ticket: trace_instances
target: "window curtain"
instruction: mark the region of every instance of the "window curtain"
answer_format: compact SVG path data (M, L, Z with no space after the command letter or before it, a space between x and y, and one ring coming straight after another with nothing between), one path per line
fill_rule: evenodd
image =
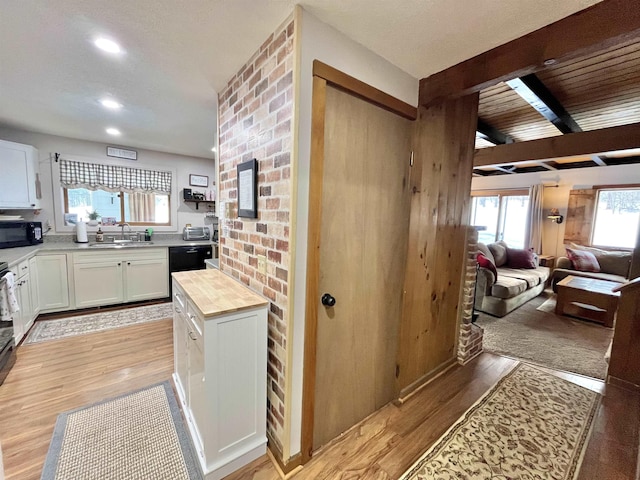
M139 223L154 223L156 215L155 212L155 207L156 195L136 192L136 193L129 194L129 221Z
M60 179L61 185L67 188L84 188L90 190L104 190L114 192L124 192L133 193L137 192L148 193L171 194L172 172L147 170L120 166L89 163L60 159Z
M543 215L543 193L544 187L540 184L530 186L529 195L529 205L525 238L526 240L527 248L533 249L534 252L541 253L542 249L542 237Z

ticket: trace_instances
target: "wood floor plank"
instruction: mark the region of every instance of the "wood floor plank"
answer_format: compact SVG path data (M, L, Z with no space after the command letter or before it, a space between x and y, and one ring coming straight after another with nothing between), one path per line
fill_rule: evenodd
M18 347L18 360L0 390L0 434L7 480L35 480L39 479L58 414L132 391L170 378L173 368L172 326L170 319L72 338ZM400 406L388 404L314 454L310 462L290 478L297 480L336 479L395 480L476 401L501 378L517 364L517 360L485 353L465 366L454 367L426 386ZM578 480L605 479L631 480L635 478L640 430L640 395L578 375L548 370L556 375L602 393L603 397L594 421L593 431ZM277 480L281 478L267 455L229 476L226 480Z
M173 370L172 320L161 320L142 324L59 340L19 346L17 352L17 362L0 388L0 432L6 480L38 480L40 476L58 414L113 397L169 379Z

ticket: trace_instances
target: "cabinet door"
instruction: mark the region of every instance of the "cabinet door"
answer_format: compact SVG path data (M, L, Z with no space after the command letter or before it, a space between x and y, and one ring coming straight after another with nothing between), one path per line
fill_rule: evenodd
M36 256L37 275L37 287L39 298L39 306L42 311L67 309L70 305L69 298L69 290L67 266L67 254L56 254L54 255L40 255Z
M188 330L186 318L186 313L182 304L174 298L173 304L174 308L174 368L178 381L178 387L186 405L190 404L188 394L189 390L188 381L188 346L187 342L188 336Z
M21 280L17 279L15 286L16 286L15 291L20 310L13 314L13 323L14 337L15 345L19 345L18 344L24 335L23 305L25 301L23 297L24 295Z
M33 324L35 317L33 314L33 304L31 292L31 278L30 274L21 277L20 298L20 303L21 312L20 310L23 326L23 334L26 335Z
M29 290L29 274L19 277L16 281L16 295L20 310L13 315L14 340L16 345L18 344L25 334L26 334L32 323L31 315L32 310L31 305L31 296Z
M76 308L83 308L113 304L122 303L124 299L123 291L122 270L122 262L111 261L91 264L74 264L74 281Z
M196 446L201 449L205 442L206 429L210 422L208 415L208 401L205 389L205 370L204 341L202 332L195 325L195 320L189 312L188 345L189 394L189 407L191 411L199 437L200 444Z
M125 301L136 301L168 297L169 296L168 281L169 276L168 271L168 266L166 258L160 259L130 260L125 262Z
M30 284L29 282L31 298L32 314L32 319L34 319L38 316L40 312L39 284L39 279L37 261L35 256L29 260ZM66 278L65 283L66 285Z
M36 150L32 147L11 142L0 141L0 170L2 170L2 175L0 175L0 208L34 208L38 206L35 190L35 155Z

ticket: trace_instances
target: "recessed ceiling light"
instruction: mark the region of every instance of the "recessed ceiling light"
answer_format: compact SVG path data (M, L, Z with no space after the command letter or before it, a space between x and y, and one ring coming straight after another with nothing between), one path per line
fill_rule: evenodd
M550 66L556 64L557 62L557 60L553 58L548 59L544 60L543 64L546 66Z
M95 46L104 51L111 53L117 54L122 52L121 47L115 42L109 39L101 37L94 41Z
M122 108L123 105L116 101L111 99L103 99L99 102L106 108L110 108L108 109L116 110Z
M111 135L117 136L121 135L121 133L118 129L114 128L108 128L107 127L106 132Z

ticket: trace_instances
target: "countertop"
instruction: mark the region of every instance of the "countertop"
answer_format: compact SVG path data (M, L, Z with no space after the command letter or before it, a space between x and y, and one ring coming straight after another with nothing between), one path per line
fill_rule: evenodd
M177 239L163 240L157 240L153 239L152 244L145 244L145 242L138 242L133 246L124 245L116 248L100 248L90 247L88 243L84 244L69 242L47 242L32 246L10 248L4 249L0 249L0 261L6 262L11 266L33 256L37 253L56 252L73 252L89 250L90 251L100 252L124 249L159 248L166 248L174 246L214 246L218 242L202 241L185 241Z
M268 300L254 292L245 285L216 269L208 269L182 272L174 272L172 276L204 317L212 317L243 310L268 305Z

